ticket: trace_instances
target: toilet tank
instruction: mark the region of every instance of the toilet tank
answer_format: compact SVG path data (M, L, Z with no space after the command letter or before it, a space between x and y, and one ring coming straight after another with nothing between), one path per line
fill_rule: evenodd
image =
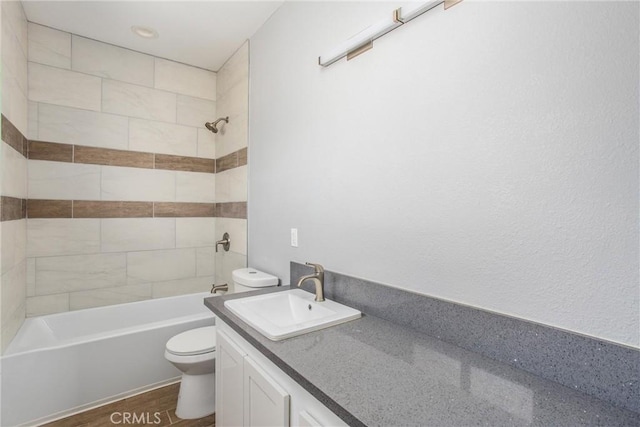
M237 269L232 272L232 277L234 285L234 292L245 292L267 287L273 287L278 285L278 277L259 271L253 268L243 268L241 269Z

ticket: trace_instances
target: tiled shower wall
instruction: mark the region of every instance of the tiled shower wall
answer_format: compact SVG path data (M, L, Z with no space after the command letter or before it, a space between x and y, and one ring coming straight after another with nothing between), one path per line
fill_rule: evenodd
M216 255L216 283L228 283L232 289L231 273L234 269L245 267L247 263L247 218L246 213L247 191L247 148L248 140L249 42L245 42L217 73L217 108L220 116L229 116L229 124L224 126L217 135L216 142L217 169L216 178L216 201L239 207L234 214L223 218L217 218L216 233L219 239L225 231L230 234L231 244L229 252L219 251Z
M5 349L21 325L25 317L26 267L25 251L26 245L26 224L24 208L27 195L27 162L25 155L27 124L27 54L28 46L26 18L20 2L1 1L2 56L2 79L1 98L2 112L2 142L0 146L1 195L0 208L1 260L0 297L1 351Z
M30 23L29 28L29 130L27 250L27 316L31 316L207 290L215 278L214 246L216 221L225 221L217 216L234 215L237 206L216 202L215 137L203 124L216 118L216 73L143 54Z

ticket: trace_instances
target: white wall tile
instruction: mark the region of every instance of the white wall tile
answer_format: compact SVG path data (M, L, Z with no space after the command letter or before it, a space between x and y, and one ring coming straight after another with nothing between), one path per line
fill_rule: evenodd
M2 339L0 352L4 352L22 325L26 315L25 303L23 300L20 305L14 307L14 310L10 311L6 311L2 313L2 320L0 320ZM6 4L6 1L1 2Z
M200 277L153 283L152 288L152 298L159 298L210 291L214 280L214 276L208 276L204 277Z
M21 1L1 1L2 9L2 16L8 20L2 24L8 24L20 43L21 48L26 57L28 44L27 27L27 23L25 14L22 5Z
M8 23L8 17L2 17L2 60L3 74L7 74L16 79L21 90L26 94L27 88L27 61L26 56L15 33Z
M25 318L26 294L26 262L23 262L5 273L1 276L0 281L2 284L2 297L0 311L0 323L2 326L2 346L4 350L14 336L22 324Z
M45 141L126 150L128 146L128 118L116 115L102 113L48 104L38 104L38 125L39 139Z
M216 174L216 202L247 201L247 166L242 166L231 169Z
M24 304L26 296L26 262L24 259L21 263L15 266L3 274L1 278L2 282L2 317L8 315L20 305Z
M193 127L189 127L175 124L138 119L131 119L129 123L129 150L169 154L188 156L197 156L197 129Z
M177 122L184 125L204 128L205 123L217 119L216 114L216 103L213 101L182 95L177 95Z
M1 172L0 170L2 195L20 198L26 198L27 192L27 160L18 152L6 143L0 144L0 154L2 157L0 160Z
M235 292L232 275L233 270L247 267L247 258L245 255L230 251L228 252L220 252L216 253L216 266L217 266L215 274L216 278L215 283L218 284L227 283L231 292Z
M136 252L131 252L127 253L127 269L128 283L133 284L149 282L156 282L195 277L196 271L196 257L194 248L182 249Z
M30 22L28 25L28 60L31 61L60 68L71 69L71 35L72 34Z
M244 84L238 84L232 88L228 93L218 98L217 103L217 109L229 116L229 124L222 129L216 136L216 151L218 158L247 146L248 136L248 85L246 81Z
M154 57L109 44L74 35L72 35L72 69L78 71L115 80L151 87L153 86L154 76Z
M97 254L55 257L42 257L36 259L36 295L45 295L91 289L120 286L126 284L126 256L123 252L114 254Z
M100 249L100 219L28 219L27 224L27 257L33 257L97 253Z
M248 82L249 60L249 42L247 41L230 57L217 73L217 83L216 87L217 97L224 96L233 87L238 84L243 84L244 82Z
M101 79L97 77L30 62L28 71L29 77L29 100L78 108L96 111L100 111L101 107Z
M201 247L196 249L196 262L197 276L214 276L216 263L215 262L215 247Z
M74 292L69 295L70 299L70 309L74 310L126 303L150 299L152 295L152 288L151 284L141 284L143 285L127 286L87 291Z
M175 172L171 171L148 169L107 166L102 166L102 187L101 200L108 200L139 201L175 201Z
M114 219L101 219L101 252L117 252L134 251L175 248L175 218L116 218Z
M214 72L159 58L155 58L155 87L161 89L177 93L216 101L216 73Z
M198 132L197 136L198 140L197 147L197 156L206 158L215 159L216 157L216 141L215 134L207 129L198 129L197 132Z
M176 247L179 248L194 247L215 246L216 238L216 231L215 227L216 223L216 218L176 218Z
M2 73L2 114L18 128L23 135L28 134L28 102L27 97L20 87L16 79L8 73Z
M3 274L25 261L26 253L26 219L7 221L0 222L1 234L1 248L0 255L1 273Z
M26 296L35 296L35 258L30 258L26 259L27 265ZM26 231L25 234L26 236Z
M230 251L246 255L247 253L247 219L225 218L216 218L216 234L221 236L225 232L229 233L231 241Z
M28 170L29 182L28 194L30 199L56 199L79 200L100 200L100 186L101 166L93 165L35 160L29 160Z
M38 140L38 103L32 101L28 101L28 128L26 138L33 140Z
M169 122L175 122L176 116L176 95L172 93L162 91L106 79L103 81L102 98L102 111L105 112L119 114L132 117Z
M195 202L212 203L216 201L215 197L216 183L216 174L209 173L187 172L176 172L176 201L185 202Z
M38 296L27 297L26 302L26 317L32 317L69 311L69 294L67 293Z

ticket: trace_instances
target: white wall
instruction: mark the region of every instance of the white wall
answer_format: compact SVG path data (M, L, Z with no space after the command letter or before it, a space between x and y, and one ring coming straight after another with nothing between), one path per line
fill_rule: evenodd
M439 7L376 41L374 49L349 62L344 60L327 68L318 67L316 57L384 16L400 4L316 2L286 2L251 40L250 83L249 265L277 274L287 283L290 260L319 262L331 270L635 346L640 344L638 264L638 4L633 2L607 3L576 2L556 3L465 2L445 12ZM298 227L300 248L289 247L289 228Z

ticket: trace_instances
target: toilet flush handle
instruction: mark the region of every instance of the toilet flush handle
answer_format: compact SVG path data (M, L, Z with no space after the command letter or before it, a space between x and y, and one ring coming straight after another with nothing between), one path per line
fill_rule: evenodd
M224 251L229 251L230 247L230 241L229 234L226 232L224 232L222 240L216 241L216 245L215 249L217 253L218 251L218 246L222 244Z

